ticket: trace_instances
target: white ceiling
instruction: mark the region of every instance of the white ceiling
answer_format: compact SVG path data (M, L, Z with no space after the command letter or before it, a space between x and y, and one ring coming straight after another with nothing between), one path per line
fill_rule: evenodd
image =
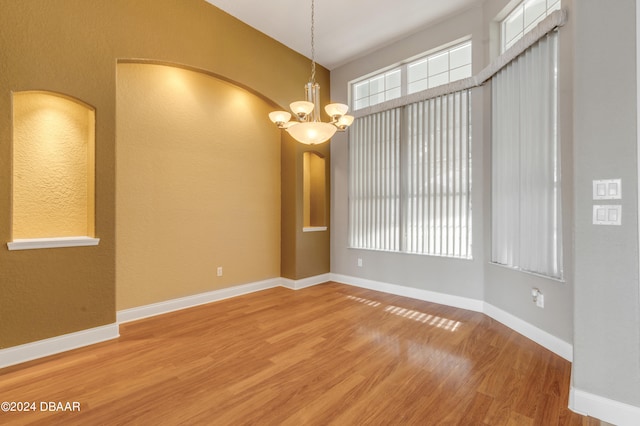
M384 45L405 37L425 26L443 19L481 1L481 0L317 0L315 4L315 61L330 69L336 68L352 59ZM307 57L311 58L311 0L205 0Z

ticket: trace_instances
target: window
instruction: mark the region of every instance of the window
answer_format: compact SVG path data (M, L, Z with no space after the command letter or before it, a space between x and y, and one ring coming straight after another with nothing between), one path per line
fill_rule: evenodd
M354 111L375 105L407 95L471 76L471 41L469 40L449 47L438 49L434 52L423 55L418 58L404 63L389 70L379 72L372 76L357 81L351 84L351 93L352 107Z
M560 9L561 5L561 0L526 0L519 4L501 23L501 51L504 52L514 44L541 21L553 11Z
M470 115L471 95L468 89L426 99L415 99L409 95L471 76L472 42L468 40L461 43L452 44L404 63L396 67L356 81L350 85L353 110L358 110L393 99L398 99L403 105L357 117L349 133L349 246L355 248L465 258L471 258L471 122Z
M471 214L470 193L471 179L470 134L470 90L466 90L407 105L406 112L408 122L407 149L406 186L403 215L404 236L403 251L414 253L428 254L462 258L471 258Z
M349 149L349 245L353 248L363 248L390 251L400 251L400 199L401 191L400 182L401 178L400 167L400 137L401 107L369 115L355 120L350 130Z
M470 198L471 176L470 135L470 90L458 92L414 103L356 119L350 133L349 241L352 248L358 248L464 258L471 258L471 207Z
M408 91L409 94L435 87L444 84L471 76L471 42L469 41L449 49L430 55L425 58L414 61L407 65Z
M495 75L492 83L492 262L510 267L562 280L561 182L557 110L558 98L557 73L557 32L551 32L536 43Z
M395 69L388 72L382 73L364 81L353 84L353 109L355 110L374 105L397 98L401 96L401 69Z

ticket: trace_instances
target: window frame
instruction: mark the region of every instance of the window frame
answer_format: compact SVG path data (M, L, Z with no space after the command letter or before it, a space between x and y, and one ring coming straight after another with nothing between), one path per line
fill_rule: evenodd
M348 97L351 110L355 112L388 101L400 98L416 93L466 78L471 77L473 70L473 47L471 35L464 37L409 58L397 64L382 68L353 80L349 82L349 90ZM414 66L422 62L431 60L439 56L444 54L448 55L448 68L443 72L426 78L438 76L447 73L447 81L444 81L440 84L434 85L427 84L426 88L414 91L410 91L409 72L410 67ZM399 94L388 98L386 94L399 87L397 85L388 90L385 83L385 90L359 97L356 95L356 91L359 86L369 83L384 76L386 81L386 77L393 73L400 72L400 79ZM451 67L450 52L469 46L469 62L452 68ZM469 71L467 75L451 80L451 72L469 66ZM382 99L374 103L370 102L370 97L381 94L385 95ZM365 105L359 106L358 101L369 98Z
M523 0L518 3L507 13L505 17L499 20L500 36L500 53L503 53L511 47L526 34L534 28L540 22L556 10L561 9L562 0ZM517 32L511 39L507 41L506 36L506 30L508 22L515 17L518 13L522 16L522 29ZM525 25L525 18L527 10L531 10L537 2L545 2L545 10L534 17L529 23Z

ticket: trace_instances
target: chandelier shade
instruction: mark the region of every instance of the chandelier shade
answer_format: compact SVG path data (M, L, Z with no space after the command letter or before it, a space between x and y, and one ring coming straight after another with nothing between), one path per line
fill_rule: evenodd
M333 103L325 106L325 110L329 116L333 119L343 116L348 110L348 106L344 104L337 103Z
M290 104L290 108L295 115L300 119L303 120L312 112L314 108L314 103L307 101L297 101Z
M322 122L320 116L320 98L319 93L320 87L315 81L315 70L316 66L315 59L314 30L314 0L311 0L311 41L312 63L311 78L305 86L305 100L292 102L290 108L296 120L289 121L293 115L285 111L274 111L269 114L269 118L278 128L286 130L293 138L302 143L312 145L322 143L328 140L338 131L344 131L352 124L354 117L346 114L349 106L339 103L332 103L325 106L325 111L330 117L330 122Z
M335 124L338 130L344 130L353 123L355 117L351 115L346 115L346 114L339 117L339 118Z
M284 124L290 121L291 115L289 112L283 111L275 111L270 113L269 112L269 117L273 123L275 123L279 128L283 128Z
M292 137L300 142L311 145L318 144L325 142L333 136L337 130L337 127L329 123L321 122L301 122L289 127L287 130Z

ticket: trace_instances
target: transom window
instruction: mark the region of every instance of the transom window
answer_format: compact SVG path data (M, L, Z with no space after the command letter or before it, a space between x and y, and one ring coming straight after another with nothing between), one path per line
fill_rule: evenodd
M425 54L416 59L401 64L388 70L382 71L371 76L359 80L351 84L351 93L352 107L354 111L375 105L407 95L465 78L470 77L472 72L471 65L471 39L460 43Z
M430 55L425 58L409 63L407 67L408 89L408 94L414 93L468 77L471 77L471 41L469 41L440 52Z
M353 84L353 109L356 110L381 103L390 100L401 97L401 69L397 68L387 72L382 73L363 81Z
M561 8L561 0L527 0L520 3L505 19L501 21L501 51L504 52L514 44L552 12Z

